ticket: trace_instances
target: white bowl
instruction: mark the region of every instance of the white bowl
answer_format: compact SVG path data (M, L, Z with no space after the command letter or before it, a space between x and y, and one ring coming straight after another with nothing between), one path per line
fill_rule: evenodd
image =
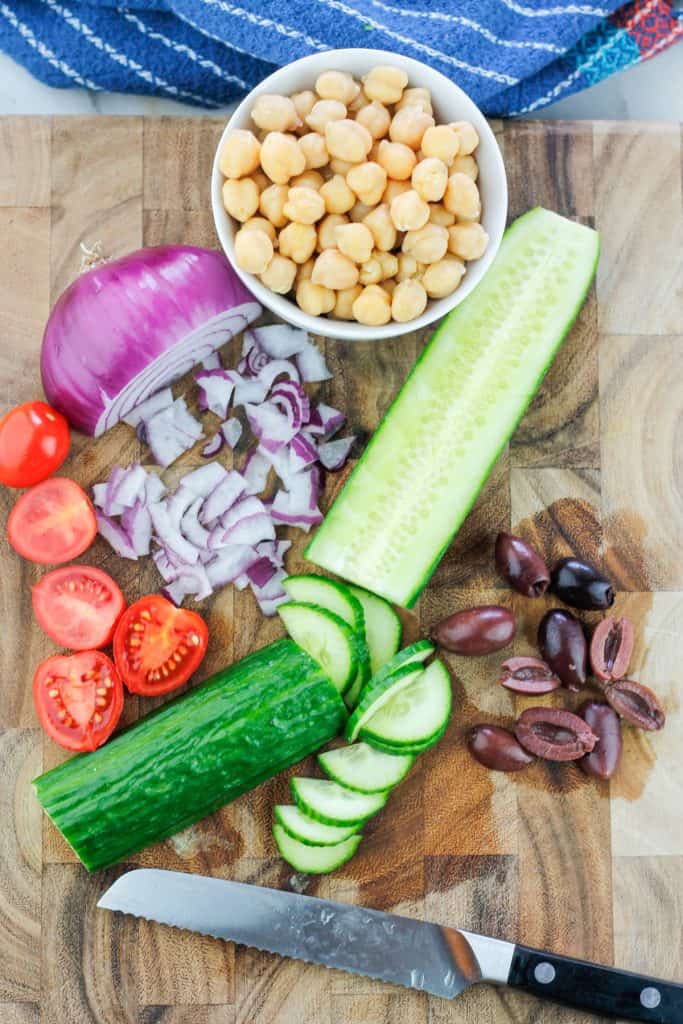
M340 49L317 53L298 60L279 69L254 88L238 106L226 126L215 155L211 185L213 214L218 235L228 259L245 285L261 303L284 320L313 333L340 339L370 341L412 332L438 320L456 306L476 287L496 255L504 230L507 212L507 184L502 156L495 137L484 116L471 99L456 85L443 75L419 61L395 53L372 49ZM257 97L263 94L290 94L313 87L317 77L322 71L332 69L346 71L360 79L376 64L392 64L403 68L409 76L409 86L423 86L431 91L437 124L466 119L473 123L479 135L480 143L476 154L480 169L479 186L482 202L482 222L490 238L486 251L479 260L468 263L465 276L456 291L443 299L430 300L422 316L406 323L391 322L379 327L305 314L293 301L266 288L255 276L245 272L236 265L234 251L236 224L223 207L221 191L223 180L219 167L219 152L226 134L233 129L254 127L249 115Z

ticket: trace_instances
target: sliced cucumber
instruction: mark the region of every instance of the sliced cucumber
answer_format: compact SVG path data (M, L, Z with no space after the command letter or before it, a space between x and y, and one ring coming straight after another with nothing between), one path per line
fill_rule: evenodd
M306 845L321 846L330 846L343 842L357 832L357 826L336 827L324 824L303 813L298 807L291 805L275 805L274 810L274 815L277 821L291 837Z
M389 753L416 752L430 746L440 738L448 723L452 702L451 681L447 670L441 661L436 660L408 685L393 693L388 701L384 702L380 709L365 721L360 735L367 743Z
M291 788L298 807L307 815L325 824L337 826L360 825L384 806L388 796L387 792L367 794L352 791L332 781L307 778L291 778Z
M364 793L384 792L401 782L411 767L414 760L412 756L395 756L377 751L365 743L361 742L344 747L334 749L318 755L318 760L322 768L330 778L346 788Z
M351 711L355 708L363 688L366 683L359 672L348 690L342 695L347 708Z
M353 681L358 669L355 634L345 621L332 612L314 604L309 604L290 602L279 607L278 612L291 638L322 667L342 695Z
M360 602L364 610L366 638L369 651L371 674L375 675L379 670L399 649L402 635L402 624L400 618L388 602L363 588L349 585L348 589Z
M466 516L498 456L526 409L584 300L596 268L600 241L596 231L538 207L517 220L507 232L494 263L478 287L444 320L419 359L305 553L311 561L398 604L412 606Z
M421 639L407 646L398 652L374 674L368 685L369 687L390 675L394 674L397 670L405 665L424 662L435 651L435 645L427 639Z
M335 845L325 846L313 846L302 843L288 834L280 824L276 823L272 826L274 838L281 856L288 863L297 871L308 874L324 874L332 871L350 859L355 852L362 837L358 835L354 835L342 842Z
M394 697L400 691L414 682L423 674L424 670L412 664L405 664L396 670L393 674L384 676L376 682L372 680L363 690L358 705L347 721L344 734L348 742L352 742L357 739L360 731L371 717L380 710L383 705Z
M367 740L368 744L379 752L392 756L409 755L416 757L432 747L441 739L447 729L448 721L443 727L426 739L420 742L395 744L381 739L375 735L366 734L365 730L361 730L361 737Z

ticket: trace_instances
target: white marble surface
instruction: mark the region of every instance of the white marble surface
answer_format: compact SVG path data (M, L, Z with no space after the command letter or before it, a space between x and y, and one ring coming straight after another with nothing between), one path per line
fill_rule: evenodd
M620 73L590 89L562 100L534 115L543 118L584 119L630 119L683 121L683 42L680 42L651 60ZM200 116L205 112L178 102L152 97L138 97L121 94L89 92L81 89L66 90L54 89L37 81L5 55L0 53L0 114L127 114ZM226 107L224 113L229 113L232 108Z

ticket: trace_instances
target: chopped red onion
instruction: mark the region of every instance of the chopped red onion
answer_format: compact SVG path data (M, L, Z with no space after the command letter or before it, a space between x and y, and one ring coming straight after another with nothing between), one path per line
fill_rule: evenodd
M202 360L202 367L207 370L222 369L223 366L219 350L216 350Z
M116 491L120 483L125 477L126 471L120 466L116 464L112 470L108 480L105 485L104 500L102 508L106 515L112 515L121 514L123 507L116 502Z
M160 477L147 471L147 475L145 485L144 501L148 504L154 502L160 501L166 494L166 488Z
M248 496L242 498L239 502L225 512L221 519L220 525L224 532L242 520L249 517L265 513L267 511L264 502L259 498L255 496Z
M165 502L149 505L149 510L155 534L161 545L187 565L193 565L197 563L199 555L198 549L184 538L171 520Z
M275 574L278 568L269 558L264 556L259 558L251 565L247 568L246 573L250 582L260 588L263 588L272 578Z
M226 443L233 449L237 446L242 435L243 430L242 423L237 419L232 417L221 424L220 431Z
M116 553L122 557L133 560L137 560L138 556L131 543L123 527L112 519L106 514L96 511L96 516L98 531L103 538L107 541Z
M210 370L200 370L194 373L195 380L199 387L199 405L202 410L209 410L224 420L227 416L230 403L235 388L234 371L228 371L221 368Z
M264 616L271 616L275 614L278 606L289 599L282 585L283 580L286 578L286 573L283 569L278 569L266 584L262 587L252 583L251 588L254 595Z
M261 370L258 375L258 379L265 385L267 390L271 388L278 377L283 376L290 380L300 382L300 375L295 365L291 361L283 359L277 359L266 364Z
M200 522L207 525L231 508L244 492L246 487L246 482L243 476L235 470L230 470L205 500L200 515Z
M169 518L172 524L176 529L180 529L180 523L185 513L195 500L196 496L192 490L181 482L177 489L165 502Z
M295 473L307 468L315 463L318 458L318 453L315 444L310 436L305 431L301 431L293 437L289 447L289 471Z
M275 531L272 519L268 513L264 512L263 514L251 516L244 519L225 530L223 537L224 542L228 544L246 544L254 547L262 540L275 540Z
M249 587L250 583L249 579L246 574L246 571L237 576L233 582L233 584L238 591L242 591Z
M270 452L275 452L290 442L297 431L271 402L265 402L260 405L245 405L245 411L252 430L259 440L261 447Z
M200 497L194 500L183 516L180 525L181 531L188 541L196 547L202 549L208 549L209 533L199 522L199 513L204 500Z
M202 457L207 458L213 458L222 450L225 440L220 429L203 447L201 450Z
M286 553L291 547L291 540L276 539L275 541L264 541L258 544L256 550L260 556L264 556L281 568L284 564L284 557Z
M213 560L206 565L206 572L212 586L217 589L235 582L246 570L259 557L253 548L247 545L231 545L220 551Z
M322 522L322 514L316 505L311 509L308 502L303 503L299 500L295 500L289 492L282 490L278 490L270 507L270 512L274 522L300 527L307 533L311 527Z
M228 472L223 466L218 463L211 463L194 470L183 477L183 485L193 491L196 496L206 498L225 478Z
M144 401L132 408L127 414L122 417L122 421L133 427L137 428L142 421L149 419L158 412L171 406L174 400L170 386L157 391Z
M324 468L331 471L337 470L343 467L348 458L353 445L355 441L355 435L350 436L327 442L320 444L318 449L319 459Z
M138 501L144 498L147 474L143 467L139 464L135 464L122 472L114 486L113 495L113 503L124 508L132 507Z
M248 336L250 342L254 341L271 359L286 359L301 352L309 344L307 332L284 324L275 324L266 326L261 326L245 331L245 343Z
M125 509L121 518L121 526L129 539L131 545L137 556L144 556L149 554L152 535L152 522L148 506L141 499L131 507Z
M158 570L164 581L168 582L176 578L179 570L178 562L175 557L171 558L169 552L162 548L158 548L152 554L152 558Z
M190 567L185 567L178 572L177 576L162 589L162 593L177 606L181 605L185 596L193 595L197 601L204 599L213 593L213 588L204 565L197 565Z
M233 373L235 379L234 406L244 406L250 403L259 404L265 400L268 388L265 383L257 378L245 378L241 376L234 371L229 371Z
M341 412L323 403L319 403L318 405L311 408L310 418L306 429L309 434L320 436L325 440L333 436L343 425L346 419L345 415Z
M161 410L145 422L147 440L156 462L163 467L167 467L186 451L193 447L194 443L203 436L201 424L190 414L184 399L179 397L170 408Z
M243 476L247 483L246 494L251 495L257 494L261 492L265 489L269 472L271 467L271 462L259 447L250 450L247 455L241 471Z
M246 331L244 337L243 344L242 357L237 368L240 373L252 376L258 376L260 372L271 359L261 348L256 341L251 338L250 332Z
M296 381L281 381L274 386L270 395L270 401L284 412L291 424L297 431L308 422L310 415L310 402L301 384Z
M315 345L309 342L296 356L297 365L300 372L301 378L304 382L320 382L325 380L332 379L332 375L327 366L324 356Z

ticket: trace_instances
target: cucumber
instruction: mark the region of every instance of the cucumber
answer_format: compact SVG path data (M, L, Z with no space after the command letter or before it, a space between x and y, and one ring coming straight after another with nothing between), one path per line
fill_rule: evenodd
M350 711L354 709L357 703L365 682L359 672L350 687L343 695L345 704Z
M441 661L436 660L407 686L394 693L364 724L360 731L361 739L387 753L417 753L430 747L440 738L448 724L452 702L451 681L447 670Z
M424 662L435 650L435 645L427 639L421 639L407 646L398 652L383 665L368 683L368 687L372 687L376 683L381 681L405 665Z
M384 676L376 682L372 680L363 690L359 703L347 721L344 736L349 743L356 740L365 724L386 702L390 700L403 689L413 683L423 674L424 670L409 663L398 668L393 674Z
M534 394L582 304L596 269L600 241L596 231L538 207L517 220L506 234L493 265L477 288L444 320L419 359L304 554L317 565L405 607L413 605L466 516L491 469Z
M357 826L336 827L324 824L303 813L298 807L290 805L275 805L274 810L274 815L277 821L288 834L298 841L306 845L321 846L328 846L335 845L346 840L357 832Z
M279 606L278 612L291 638L320 665L335 685L340 694L344 693L354 681L358 668L355 634L345 621L333 612L314 604L290 602Z
M41 805L89 870L108 867L152 844L172 836L322 746L339 733L347 714L337 689L315 661L290 639L283 639L221 671L201 685L153 711L94 752L76 756L34 780L34 786Z
M349 790L335 782L317 779L296 777L291 779L291 787L297 806L307 815L325 824L336 826L361 825L384 806L388 797L388 792L366 794Z
M343 864L353 856L362 837L355 834L343 842L330 846L313 846L302 843L288 834L282 826L276 823L273 827L273 833L275 841L281 856L288 863L297 871L308 874L321 874L330 872Z
M382 753L361 742L344 747L334 749L318 755L318 761L325 773L333 780L346 788L364 793L372 793L385 791L400 783L411 767L414 760L412 756L395 756Z
M363 607L365 622L366 639L369 651L371 674L375 675L379 670L399 649L402 635L402 624L400 618L388 602L360 587L349 585L348 589L357 599Z

